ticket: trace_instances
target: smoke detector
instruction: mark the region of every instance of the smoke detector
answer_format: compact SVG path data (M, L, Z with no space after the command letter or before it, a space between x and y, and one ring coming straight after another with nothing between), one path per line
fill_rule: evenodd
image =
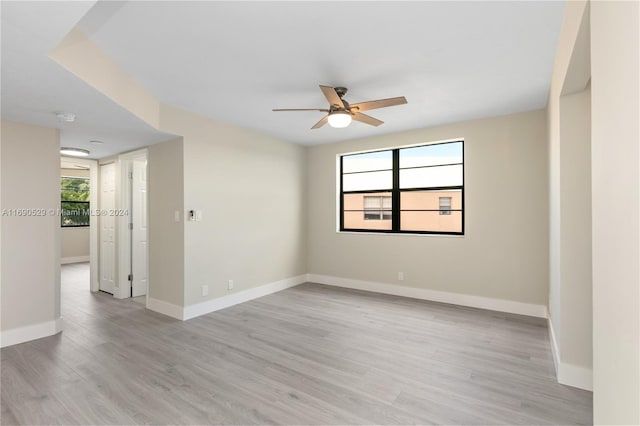
M55 112L56 116L60 122L74 122L76 118L76 115L72 113L66 112Z

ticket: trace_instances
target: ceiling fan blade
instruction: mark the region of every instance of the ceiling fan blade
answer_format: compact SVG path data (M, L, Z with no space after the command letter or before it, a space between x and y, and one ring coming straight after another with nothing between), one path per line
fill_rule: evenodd
M329 110L327 109L319 109L315 108L317 109L273 109L271 110L275 112L288 111L312 111L329 112Z
M344 104L340 97L338 95L336 91L333 87L320 85L321 86L319 86L327 100L328 100L330 105L336 105L341 108L344 108Z
M317 129L323 126L328 123L328 115L327 115L324 117L311 128L312 129Z
M353 121L354 120L359 121L363 123L371 125L376 127L384 123L384 122L368 115L361 113L357 112L352 114Z
M365 111L374 109L406 104L407 102L406 98L403 96L393 98L383 99L351 104L349 108L356 109L359 111Z

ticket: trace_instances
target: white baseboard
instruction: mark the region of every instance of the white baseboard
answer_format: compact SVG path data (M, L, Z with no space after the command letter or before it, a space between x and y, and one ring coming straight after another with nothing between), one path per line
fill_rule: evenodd
M556 373L556 377L558 375L559 357L559 351L556 338L554 329L551 317L548 317L548 326L550 342L553 360Z
M41 323L23 327L16 328L0 332L0 347L4 348L10 346L54 335L61 332L63 329L63 321L61 317L58 319Z
M593 373L591 369L563 362L562 363L561 353L557 344L556 336L551 318L548 319L550 340L554 363L556 371L557 382L566 385L589 391L593 391Z
M184 314L183 319L187 320L238 304L252 300L293 287L308 281L308 275L304 274L298 276L266 284L253 288L228 295L196 304L187 306L184 310Z
M558 370L557 379L558 383L589 391L593 391L593 373L591 369L566 363L560 362L558 366Z
M309 281L315 283L392 295L452 304L516 314L543 318L547 318L547 309L545 305L530 304L521 302L456 293L445 292L421 288L409 287L383 283L343 278L323 275L309 274Z
M271 283L266 284L253 288L210 300L204 302L183 307L149 297L147 304L147 308L156 312L181 320L187 320L238 304L268 295L303 283L308 281L308 275L304 274L296 277L289 278Z
M61 264L65 264L80 263L89 262L90 260L90 256L79 256L77 257L73 257L61 258Z
M183 320L184 318L184 308L180 306L156 299L149 297L147 301L146 308L153 311L169 316L176 319Z

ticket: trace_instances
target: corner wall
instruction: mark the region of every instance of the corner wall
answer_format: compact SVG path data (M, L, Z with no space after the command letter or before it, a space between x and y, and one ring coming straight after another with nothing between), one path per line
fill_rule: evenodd
M184 302L184 173L182 137L148 147L148 189L149 233L148 237L149 249L149 308L159 311L168 315L181 318L181 313ZM176 221L175 212L179 213Z
M60 207L60 162L58 130L2 120L0 144L1 156L1 206L4 211L25 209L38 213L34 216L21 216L3 215L1 219L2 274L1 301L1 326L3 347L51 335L61 331L60 310L60 227L59 216L50 212L57 212Z
M192 210L201 212L201 221L184 221L184 256L185 274L184 305L187 312L196 305L199 312L206 312L209 301L266 285L292 279L302 282L306 273L306 243L305 148L182 110L163 105L161 109L161 125L163 131L184 135L184 213ZM202 285L208 286L208 294L203 296ZM229 289L229 280L233 280L233 289Z
M550 156L549 161L550 227L549 326L558 382L564 384L592 391L592 334L591 215L591 113L589 23L589 4L583 1L567 2L551 83L548 105L548 139Z
M343 142L310 147L307 158L309 206L309 271L313 280L341 285L357 285L361 288L377 291L394 291L398 294L416 294L416 290L427 298L438 297L445 301L545 317L548 285L548 223L546 118L544 111L535 111ZM465 138L465 235L461 237L450 236L347 233L336 232L337 185L336 155L350 152L448 140L455 138ZM404 272L404 281L398 281L398 272Z
M640 2L595 1L591 4L592 115L593 261L593 310L594 324L593 337L594 359L594 424L640 424L640 96Z

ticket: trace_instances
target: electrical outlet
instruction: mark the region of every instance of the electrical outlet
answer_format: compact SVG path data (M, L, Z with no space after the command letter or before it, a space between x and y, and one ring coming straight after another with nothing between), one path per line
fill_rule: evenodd
M398 272L398 279L399 281L403 281L404 279L404 273L402 272Z
M229 280L228 283L228 290L232 290L234 287L234 282L233 280Z
M202 295L203 297L208 295L209 293L209 289L208 285L202 285Z

